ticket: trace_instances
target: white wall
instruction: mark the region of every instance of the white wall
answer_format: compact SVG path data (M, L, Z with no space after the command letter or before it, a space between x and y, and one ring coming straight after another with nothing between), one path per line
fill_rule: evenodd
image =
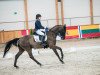
M90 12L89 9L90 11L89 5L90 7L89 2L89 0L64 0L64 17L67 18L79 17L83 17L90 16ZM75 18L71 20L71 25L75 25L86 24L90 24L90 18L85 18L81 19L83 18L75 19ZM65 20L65 24L70 25L70 20L66 19L68 20Z
M7 1L0 1L0 22L6 22L19 21L24 21L24 8L23 10L24 6L23 0L17 0L19 1L16 0L12 1L14 0L9 1L5 0ZM0 30L13 30L24 29L24 24L22 23L3 23L5 24L0 24ZM13 14L16 12L17 12L17 14Z
M56 20L50 20L52 19L56 19L55 0L48 0L50 1L46 0L27 0L28 2L28 16L29 14L28 18L30 22L29 23L29 28L34 28L34 22L36 21L32 21L30 20L35 20L35 15L39 13L40 14L42 15L42 19L40 20L44 20L42 22L43 27L44 26L52 27L56 25ZM8 0L10 1L5 0L7 1L0 1L0 11L1 9L0 14L0 22L7 22L12 21L10 22L15 21L25 21L24 8L24 3L23 1L25 0L13 0L15 1L11 0L12 1ZM0 24L0 30L15 30L22 29L26 29L25 26L26 25L22 22L17 22L19 23L8 23ZM17 12L17 14L14 14L14 12ZM49 19L48 21L44 19Z
M55 1L56 0L27 0L28 2L28 10L29 20L34 20L29 22L29 28L34 28L35 16L36 14L40 13L42 16L42 20L45 20L41 22L44 26L53 27L55 24L56 26L56 20L51 20L52 19L56 19ZM90 18L74 18L72 17L83 17L90 16L90 3L89 1L91 0L64 0L64 18L72 18L74 19L69 20L71 19L65 19L65 24L70 25L81 25L90 24ZM11 0L7 1L8 0L2 1L4 0L0 1L0 22L11 21L23 21L25 20L24 13L24 4L23 0L13 0L15 1ZM22 22L18 22L14 23L8 23L0 24L0 30L16 30L25 29L25 24ZM93 4L94 16L100 16L100 0L93 0ZM99 23L100 25L100 17L95 17L94 19L94 23ZM17 14L14 14L14 12L17 12ZM50 20L46 20L44 19L50 19ZM59 14L61 14L60 12Z
M56 17L55 3L55 0L28 0L28 10L29 20L36 20L35 19L36 14L38 14L38 13L42 15L42 16L41 20L48 19L55 19ZM47 26L48 25L50 27L55 26L56 22L55 20L49 20L48 22L46 21L42 21L42 25ZM29 22L30 29L31 28L35 27L34 26L34 21L33 22Z
M93 0L93 4L94 16L100 16L100 0ZM100 17L95 17L94 19L94 23L99 24L100 24Z
M90 18L88 17L86 16L90 16L90 0L64 0L64 17L67 18L72 18L74 19L65 19L65 24L73 26L71 25L84 25L92 23L91 22ZM100 24L100 5L100 0L93 0L93 10L94 16L99 16L99 17L94 17L94 24ZM74 17L86 17L88 18L73 18Z

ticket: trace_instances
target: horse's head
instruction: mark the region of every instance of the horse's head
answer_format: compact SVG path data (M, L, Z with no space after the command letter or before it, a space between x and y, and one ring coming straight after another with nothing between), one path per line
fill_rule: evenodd
M60 29L59 27L59 32L61 36L62 39L65 39L66 29L66 25L61 25Z
M51 31L57 35L58 34L60 34L61 38L64 39L65 39L66 29L66 25L57 25L55 26L48 31Z

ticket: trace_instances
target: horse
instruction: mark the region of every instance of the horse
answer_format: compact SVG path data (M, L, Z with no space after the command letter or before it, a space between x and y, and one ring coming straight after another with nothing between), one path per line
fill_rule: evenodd
M14 65L14 67L19 68L19 66L17 66L17 60L21 54L25 51L27 51L28 54L30 58L34 61L39 65L42 66L42 64L34 58L33 54L32 53L32 48L36 49L43 48L43 45L42 47L41 42L36 42L33 36L31 35L28 35L24 36L20 38L16 38L12 40L9 41L9 43L8 41L4 50L4 55L3 56L4 58L7 52L8 52L12 45L14 45L18 47L19 51L15 56ZM57 25L53 27L48 31L47 36L46 44L47 44L46 48L48 48L52 49L55 54L58 58L61 63L64 64L63 57L64 59L64 55L62 49L60 47L56 46L56 37L59 32L63 39L65 38L66 30L66 26L64 25ZM60 50L61 56L61 58L59 55L57 51L58 50Z

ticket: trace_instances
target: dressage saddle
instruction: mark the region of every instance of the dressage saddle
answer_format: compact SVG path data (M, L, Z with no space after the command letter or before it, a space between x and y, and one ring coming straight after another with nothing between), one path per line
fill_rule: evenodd
M42 41L43 40L45 40L45 36L40 35L35 32L34 31L33 35L39 36L39 40L41 41L41 44L45 50L45 48L48 48L48 45L46 41ZM44 31L43 33L45 33Z

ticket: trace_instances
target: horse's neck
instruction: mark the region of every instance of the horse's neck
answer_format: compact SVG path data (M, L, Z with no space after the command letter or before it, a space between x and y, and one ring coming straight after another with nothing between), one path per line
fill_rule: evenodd
M59 28L57 27L53 27L55 28L50 29L50 31L56 34L59 32Z

